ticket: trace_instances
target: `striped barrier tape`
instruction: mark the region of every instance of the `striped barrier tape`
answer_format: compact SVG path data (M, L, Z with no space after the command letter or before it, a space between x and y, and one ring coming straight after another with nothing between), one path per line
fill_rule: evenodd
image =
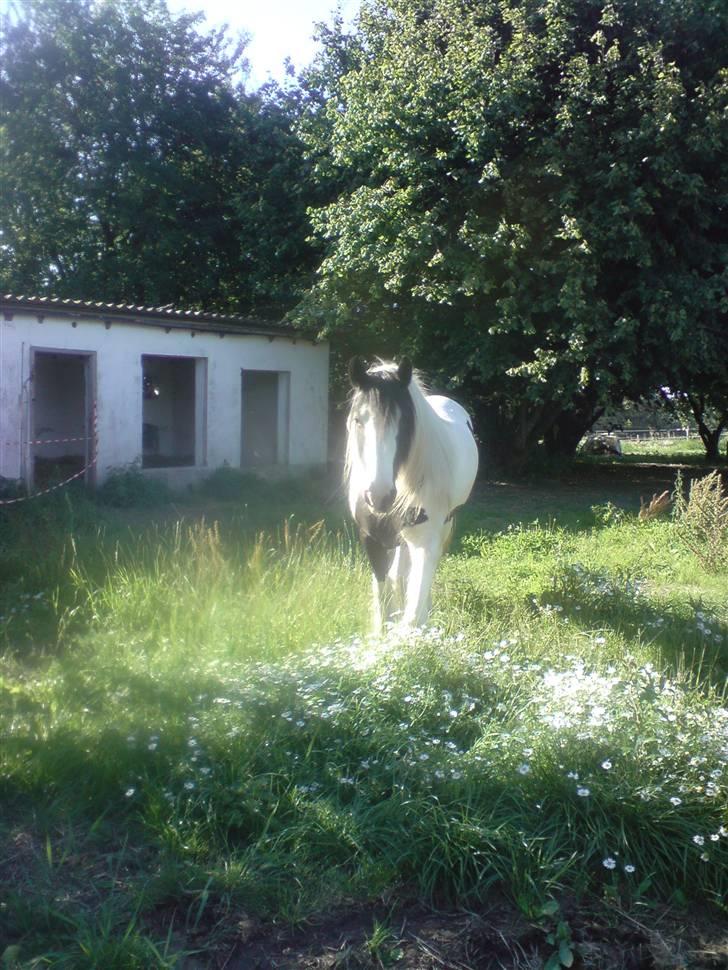
M52 439L45 439L31 440L26 443L29 445L41 445L76 442L92 440L91 436L83 436L81 437L72 437ZM15 445L19 442L13 441L5 441L4 445Z
M92 434L81 438L57 439L53 441L28 441L29 445L57 443L71 441L94 441L94 457L78 472L59 482L31 495L8 499L0 499L0 506L6 506L21 503L50 493L65 486L84 475L96 465L98 448L97 409L95 400L92 410Z
M30 441L27 444L34 445L40 445L86 441L91 440L91 436L84 436L82 437L73 437L53 439L42 439Z
M95 456L82 470L64 480L31 495L10 499L0 499L0 506L12 505L30 500L47 494L64 486L86 474L86 472L96 464Z

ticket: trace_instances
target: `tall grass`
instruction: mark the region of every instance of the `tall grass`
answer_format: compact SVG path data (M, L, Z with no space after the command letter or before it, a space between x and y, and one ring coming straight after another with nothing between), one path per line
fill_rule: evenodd
M432 627L409 635L367 636L369 575L350 532L283 519L276 531L251 532L248 517L155 526L131 533L60 517L54 566L39 564L3 592L5 655L0 664L0 794L7 809L0 824L5 846L0 932L22 965L37 959L58 966L173 966L185 951L225 945L242 913L296 923L344 899L370 900L384 892L470 906L496 892L506 893L530 916L564 893L602 895L626 908L663 898L721 903L728 889L726 809L728 622L724 573L707 572L683 544L671 520L641 521L612 507L584 511L579 528L539 524L465 533L438 573ZM33 605L8 612L8 596L17 594ZM6 559L18 553L18 533L6 543Z
M184 664L201 653L209 656L269 659L303 647L319 636L329 637L359 621L364 606L366 583L362 564L347 536L329 534L320 522L307 526L286 521L274 535L262 533L225 543L218 522L194 524L147 532L133 548L117 545L106 559L106 571L102 581L73 561L70 572L77 599L86 620L135 654L141 645L155 664Z

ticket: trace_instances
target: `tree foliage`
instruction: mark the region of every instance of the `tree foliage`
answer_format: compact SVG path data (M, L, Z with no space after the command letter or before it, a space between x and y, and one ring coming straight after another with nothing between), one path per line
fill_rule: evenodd
M678 385L675 360L691 375L726 344L726 200L728 8L721 2L609 0L365 0L354 35L329 33L322 71L330 96L303 128L320 177L343 186L337 197L314 213L314 226L327 248L318 279L302 313L359 347L363 338L383 352L407 350L440 380L467 393L490 440L490 452L520 462L538 440L568 451L606 402L662 384Z
M37 0L5 23L0 46L0 285L5 290L114 301L253 312L278 317L298 304L294 317L336 337L342 351L412 355L438 384L460 394L475 411L488 456L519 466L539 441L553 452L569 452L608 403L670 390L671 400L691 403L709 452L728 416L727 225L728 175L728 5L715 0L362 0L359 20L348 30L340 17L321 29L323 54L300 82L245 91L245 42L232 43L225 31L200 32L197 16L169 14L165 0Z
M296 104L277 89L246 95L241 82L245 72L244 41L233 44L224 30L199 32L199 15L171 16L163 0L37 0L13 23L7 22L0 49L0 180L3 186L0 213L0 280L5 290L149 304L261 311L279 315L296 301L308 255L300 144L290 131Z

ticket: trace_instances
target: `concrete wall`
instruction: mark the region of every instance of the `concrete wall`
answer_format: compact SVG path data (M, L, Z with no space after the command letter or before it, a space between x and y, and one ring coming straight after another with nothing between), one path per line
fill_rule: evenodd
M276 337L195 332L191 329L176 329L132 323L68 317L46 309L41 323L36 311L12 309L12 319L0 319L0 477L28 478L30 423L35 405L31 370L35 351L72 351L91 355L89 370L96 391L98 440L97 480L101 482L110 471L142 460L143 408L142 355L192 358L205 363L195 369L200 406L195 409L197 436L194 468L148 469L148 473L180 485L204 476L225 463L237 469L241 464L242 370L289 372L289 425L287 439L288 463L291 468L321 464L327 460L328 346L300 338Z

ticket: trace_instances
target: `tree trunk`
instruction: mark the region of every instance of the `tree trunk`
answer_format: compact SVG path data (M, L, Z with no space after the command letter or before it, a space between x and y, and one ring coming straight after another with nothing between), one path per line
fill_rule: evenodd
M719 448L720 438L724 427L720 424L716 429L712 430L703 425L702 428L699 424L699 430L700 436L705 448L705 462L716 463L720 462L720 455Z
M495 472L518 477L524 473L541 439L548 431L559 414L560 406L549 403L538 405L531 405L524 403L517 407L513 413L506 414L494 405L474 406L476 435L481 443L481 475L491 475Z
M728 423L728 414L721 414L714 429L708 426L705 415L706 407L703 399L688 394L688 401L695 417L701 439L705 448L705 462L716 463L720 462L720 454L719 449L721 436Z
M595 410L574 410L564 411L556 420L544 436L544 444L547 454L552 457L573 457L582 438L591 428L599 416L603 413L603 409Z

